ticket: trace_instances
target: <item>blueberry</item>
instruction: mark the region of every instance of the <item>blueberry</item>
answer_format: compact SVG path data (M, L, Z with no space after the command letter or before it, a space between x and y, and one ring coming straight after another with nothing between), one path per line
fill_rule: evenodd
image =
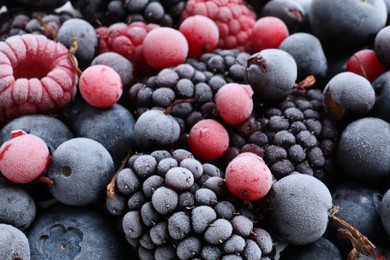
M4 180L0 178L0 223L9 224L21 230L21 231L25 231L31 224L34 220L36 216L36 206L34 201L28 192L27 192L21 187L16 186L12 185Z
M98 65L96 64L106 65L112 68L119 74L123 84L124 92L128 91L128 90L135 80L134 69L132 62L127 59L121 55L117 53L113 52L106 52L98 55L92 60L91 65ZM117 2L119 1L114 1Z
M50 166L47 170L48 177L53 180L54 184L49 186L49 189L55 198L67 205L86 205L94 203L100 200L104 194L106 186L110 181L114 173L114 166L112 158L106 148L98 142L88 138L79 137L68 140L59 146L53 153Z
M375 117L378 117L388 122L390 122L390 115L388 112L390 109L390 102L388 102L388 101L390 97L390 72L385 72L375 80L372 83L373 88L375 92L376 96L375 104L372 112Z
M390 213L390 188L384 195L381 202L380 209L380 215L382 223L386 232L387 232L388 236L390 236L390 220L388 217Z
M327 187L320 181L314 177L308 175L295 173L283 178L274 183L268 195L268 198L272 206L270 214L271 224L279 237L289 243L296 245L302 245L311 243L323 236L328 224L328 211L332 205L332 199L331 194Z
M390 57L388 53L390 46L388 42L390 38L390 26L387 26L383 28L376 34L374 44L374 49L378 57L382 63L386 66L390 66Z
M134 127L135 141L137 145L141 148L146 149L150 149L153 147L157 147L162 148L171 146L176 143L179 139L180 135L180 127L176 120L172 116L164 114L164 112L159 110L148 110L141 115L137 120Z
M31 250L31 259L121 259L121 251L119 236L111 222L103 213L90 208L80 207L71 207L58 203L43 210L32 226L27 235Z
M302 24L306 15L306 13L304 9L299 2L290 0L274 0L266 3L260 13L260 17L271 16L276 17L280 19L285 23L288 28L290 34L297 32Z
M390 125L385 121L377 118L367 117L352 122L346 126L342 133L338 143L337 156L337 161L343 170L344 173L351 178L368 183L375 183L379 185L382 181L388 183L389 179L390 159Z
M332 242L324 238L321 238L316 241L312 243L305 245L287 245L282 251L280 255L280 260L287 260L285 259L294 260L299 260L322 259L328 259L339 260L343 259L339 250Z
M278 48L287 52L295 59L298 69L298 82L310 75L314 75L318 79L324 79L327 74L327 59L324 52L321 44L319 40L314 36L308 33L295 33L286 38L280 45ZM310 49L310 52L306 51Z
M332 117L336 119L347 120L359 118L369 114L375 103L375 93L373 87L367 79L361 76L351 72L342 72L333 77L327 84L323 92L324 96L323 100L325 111Z
M30 246L26 236L22 231L12 225L0 223L0 258L5 260L26 259L30 259L31 255L30 254Z
M62 143L74 137L70 130L63 122L56 118L48 115L33 114L31 115L25 115L14 119L9 122L1 129L0 134L0 145L7 141L11 139L11 131L20 129L26 132L26 133L33 134L43 139L48 146L50 151L52 152Z
M385 26L387 15L386 6L383 0L363 1L356 1L352 0L344 1L330 0L332 1L313 0L311 5L310 20L311 26L314 33L321 41L324 44L334 47L339 50L344 49L351 51L361 48L366 45L381 28Z
M90 138L102 144L110 153L117 168L125 157L129 150L129 149L133 148L135 141L134 130L135 120L131 113L121 105L115 103L112 107L105 109L101 109L88 105L78 113L73 122L73 128L76 136Z
M354 182L343 182L335 187L332 193L332 196L334 205L340 207L339 211L335 215L344 220L358 230L373 243L378 246L382 246L387 247L390 243L390 238L386 233L384 227L381 222L380 214L381 200L382 196L381 192L374 188L367 188L365 184L358 184ZM328 228L329 237L338 247L342 253L347 254L352 248L350 241L344 239L340 239L337 232L341 226L331 221Z
M291 91L297 78L297 65L293 57L288 53L282 50L276 49L266 49L252 55L249 59L245 72L246 79L251 86L254 92L254 98L269 102L282 101Z
M98 43L97 36L94 27L90 23L85 20L78 18L72 18L63 23L60 28L57 34L57 40L63 44L68 48L71 46L73 37L77 39L78 48L75 54L77 60L81 66L89 66L95 55Z

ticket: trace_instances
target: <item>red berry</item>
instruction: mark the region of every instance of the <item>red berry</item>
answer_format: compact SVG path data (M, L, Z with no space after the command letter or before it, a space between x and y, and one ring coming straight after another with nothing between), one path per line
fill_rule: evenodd
M258 200L264 197L269 191L271 187L272 183L272 175L269 169L261 157L260 157L255 154L246 152L240 154L231 161L228 165L225 172L225 176L226 184L231 193L241 199L248 200Z
M205 16L199 15L187 17L181 24L178 30L186 37L189 47L189 52L188 56L195 58L200 58L202 54L214 51L218 43L219 39L219 33L218 28L214 21Z
M216 23L219 30L219 40L218 47L224 49L231 49L236 48L242 51L251 52L251 45L249 41L253 26L256 20L256 16L254 12L248 8L243 0L189 0L186 5L181 17L182 21L188 17L196 15L200 15L207 16Z
M0 123L8 121L20 115L38 113L55 113L62 109L72 100L76 93L76 89L77 75L72 66L68 54L68 49L60 43L55 42L41 35L25 34L10 37L0 43Z
M95 30L99 41L98 48L98 54L105 52L111 51L120 54L129 60L134 64L136 70L139 71L144 67L146 63L143 54L143 42L147 34L152 30L159 27L159 25L153 24L146 24L142 22L134 22L130 24L120 23L113 24L109 27L101 27Z
M188 55L188 44L186 39L183 34L179 31L172 28L166 27L162 27L151 31L146 36L144 40L143 47L143 54L147 64L155 69L160 70L169 67L176 66L184 62Z
M21 130L17 130L12 133L13 138L11 140L4 142L0 149L0 171L6 178L15 183L25 184L32 181L42 174L47 167L49 162L49 150L45 142L40 138L34 135L25 133Z
M239 84L235 83L230 83L221 87L218 91L215 97L215 103L219 113L225 123L232 125L237 125L242 123L249 118L252 112L253 108L253 102L252 98L253 92L252 88L248 85Z
M254 52L258 52L264 49L273 48L278 48L282 41L289 36L289 32L287 27L285 23L280 19L276 17L263 17L257 20L253 28L251 38L250 38L252 46Z
M220 158L226 151L228 147L229 143L229 136L225 128L222 124L215 120L211 119L203 119L196 123L191 129L189 133L189 137L188 142L190 149L194 155L200 159L205 160L214 160Z
M375 51L370 49L365 49L357 52L351 56L347 62L346 70L357 74L367 78L371 82L378 78L382 74L387 71L386 67L382 64L377 55Z
M105 108L109 107L113 105L120 99L123 89L122 83L119 74L115 70L108 66L104 65L93 65L84 70L80 77L79 88L80 92L82 96L90 105L101 108Z

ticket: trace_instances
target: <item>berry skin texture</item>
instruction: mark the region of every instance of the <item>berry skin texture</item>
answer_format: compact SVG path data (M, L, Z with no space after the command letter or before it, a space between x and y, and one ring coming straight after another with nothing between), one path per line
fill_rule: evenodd
M231 193L232 193L239 198L245 200L258 200L264 197L269 191L271 187L272 183L272 175L269 169L265 163L262 158L252 153L246 152L240 154L231 161L228 165L225 172L225 176L226 184Z
M214 21L207 17L202 15L195 15L187 18L180 24L179 31L186 37L189 47L189 51L188 56L195 58L200 58L202 54L206 53L213 52L217 46L219 39L219 31L217 26Z
M29 242L25 234L20 230L12 225L0 223L0 228L0 258L5 260L18 259L31 259Z
M385 72L386 72L386 68L379 59L375 51L370 49L365 49L357 52L352 55L348 60L346 66L346 70L355 73L364 77L371 82L372 82Z
M258 19L254 25L251 36L250 40L252 45L253 51L258 52L264 49L273 48L278 48L282 41L289 36L289 32L287 27L285 23L279 18L271 16L266 16Z
M325 110L331 117L342 120L362 117L370 112L375 103L375 92L371 84L366 78L351 72L342 72L333 77L328 83L323 91L324 95L323 101Z
M157 28L149 32L145 37L143 44L143 53L146 63L156 70L159 70L173 66L176 66L183 63L187 57L189 48L187 40L181 32L172 28L164 27L160 27L162 28Z
M189 134L188 144L192 153L197 157L203 160L214 160L220 158L226 151L228 147L229 143L229 136L224 126L217 121L212 119L202 119L192 127Z
M89 104L95 107L102 108L106 108L110 107L116 103L120 98L122 94L123 88L121 79L119 75L115 70L108 66L104 65L93 65L84 70L80 77L79 89L82 96Z
M44 36L40 35L25 34L25 35L8 37L5 41L0 42L0 124L3 120L6 122L20 115L39 113L56 113L67 105L72 100L76 93L76 85L78 77L73 68L70 61L67 48L63 45L50 40Z
M232 49L236 48L242 51L251 52L251 45L249 41L253 26L256 20L256 14L246 6L243 0L189 0L186 5L185 9L182 14L181 21L191 16L198 15L203 15L208 17L216 23L218 27L220 36L219 39L218 48L225 49Z
M20 130L18 131L13 131L12 133L14 137L10 140L5 142L0 148L0 171L6 178L12 182L22 184L29 183L41 175L48 165L50 159L49 154L49 150L45 142L40 138L34 135L28 134Z
M253 92L252 88L248 85L239 84L233 83L229 83L220 88L217 93L215 97L215 103L219 113L225 123L232 125L238 125L242 123L249 118L253 110L253 102L252 98Z

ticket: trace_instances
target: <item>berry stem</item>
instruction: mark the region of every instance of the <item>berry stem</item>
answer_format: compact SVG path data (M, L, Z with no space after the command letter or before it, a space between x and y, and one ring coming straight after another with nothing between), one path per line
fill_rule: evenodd
M39 181L47 184L51 186L52 185L54 185L54 181L50 178L47 176L40 176L36 179Z
M115 190L117 177L120 171L123 170L126 164L130 158L132 154L131 150L130 148L126 156L123 161L122 161L120 166L114 175L110 182L106 187L106 193L108 198L113 199L115 198Z
M316 82L316 77L315 79L314 75L310 75L308 76L300 82L295 84L294 85L295 88L302 89L307 89L314 85Z
M344 220L334 215L341 209L337 206L333 206L328 212L328 216L330 220L339 224L343 227L338 230L340 233L351 241L353 249L348 256L348 259L351 260L359 259L359 252L367 256L371 256L375 257L376 255L375 249L375 245L369 241L369 239L365 236L358 230L352 226Z
M77 72L79 76L83 73L82 72L78 66L76 61L74 55L76 52L78 48L78 41L76 37L73 37L71 41L71 46L70 46L68 55L72 65L73 69Z
M48 26L42 19L42 18L38 16L34 16L35 19L39 22L41 26L45 28L51 35L53 40L56 40L57 35L55 31Z
M177 100L173 102L173 103L168 106L164 112L165 115L169 115L172 111L174 106L182 103L195 103L196 101L196 99L179 99L181 100Z

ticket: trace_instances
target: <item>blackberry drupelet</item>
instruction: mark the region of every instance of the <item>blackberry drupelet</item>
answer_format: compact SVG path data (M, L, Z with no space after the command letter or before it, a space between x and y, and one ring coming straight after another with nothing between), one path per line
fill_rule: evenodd
M174 27L178 27L178 23L181 15L185 7L187 0L111 0L107 1L103 0L72 0L72 5L83 15L83 19L87 20L95 26L107 25L119 22L129 23L138 21L148 23L154 23L163 26Z

